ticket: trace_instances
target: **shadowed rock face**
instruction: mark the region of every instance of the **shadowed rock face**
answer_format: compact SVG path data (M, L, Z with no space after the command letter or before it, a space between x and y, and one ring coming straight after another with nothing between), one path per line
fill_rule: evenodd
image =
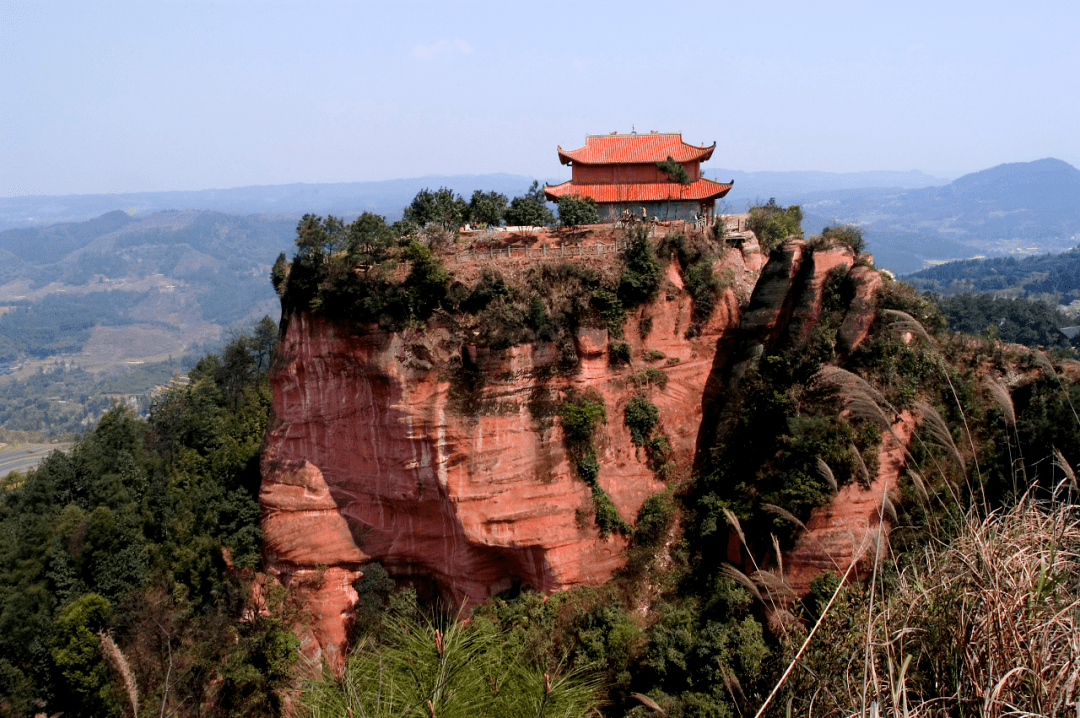
M716 439L726 391L761 351L797 324L801 336L817 321L826 274L839 266L850 269L854 258L842 250L810 252L800 240L788 240L766 264L740 326L739 292L745 299L760 267L759 255L732 249L718 261L735 277L698 336L686 338L693 307L673 266L656 300L628 316L623 332L632 349L631 366L611 367L604 330L581 331L574 340L581 371L566 377L553 371L560 354L552 344L521 345L500 352L471 346L436 324L403 333L362 332L303 313L289 315L274 374L272 418L262 453L262 521L268 570L301 597L313 616L303 640L306 654L340 664L356 598L352 585L368 561L379 560L393 576L427 580L448 603L478 602L518 584L546 592L605 582L624 562L625 537L601 536L592 517L592 491L572 470L556 408L567 391L595 391L604 397L608 417L595 441L600 467L598 481L626 522L633 523L645 498L665 487L646 464L646 453L633 445L622 417L626 404L640 390L628 379L648 366L662 367L670 379L665 389L647 390L661 417L657 432L669 437L676 471L689 472L698 449ZM668 360L649 363L643 358L646 348L663 352ZM846 351L859 342L860 323L847 332ZM638 328L643 315L651 318L651 331L643 339ZM872 314L871 296L857 291Z

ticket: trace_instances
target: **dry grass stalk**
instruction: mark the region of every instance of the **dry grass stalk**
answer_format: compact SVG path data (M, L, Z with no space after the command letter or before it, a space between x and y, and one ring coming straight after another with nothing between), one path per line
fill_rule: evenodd
M804 532L807 530L805 524L789 511L773 504L766 503L762 505L763 510L771 514L789 522L795 525ZM775 535L774 542L775 544Z
M964 473L966 474L966 464L955 443L948 425L936 410L930 405L920 401L916 401L912 404L921 416L922 426L931 440L950 454Z
M1055 447L1053 451L1053 465L1063 472L1071 487L1074 491L1078 489L1077 479L1074 471L1060 451Z
M742 529L739 520L735 514L727 508L725 507L721 509L728 523L736 532L739 537L741 544L749 550L745 535Z
M921 502L924 506L929 505L930 501L930 496L925 482L922 476L917 472L909 468L907 474L911 479L914 486L920 498Z
M889 327L897 334L909 333L929 345L933 343L930 337L921 323L909 314L899 310L886 309L882 311L883 315L889 317L893 320Z
M867 466L858 448L854 444L850 444L850 449L854 455L859 472L860 480L865 487L869 488L871 484L871 477Z
M721 574L735 581L749 590L759 602L765 603L764 599L756 583L740 570L733 565L725 563L721 566L720 571Z
M832 704L821 708L823 714L862 715L872 699L884 715L896 718L913 716L978 715L987 717L1075 715L1080 697L1080 597L1076 589L1080 571L1080 515L1076 506L1065 503L1041 505L1027 496L1011 510L982 519L973 511L963 517L961 532L946 545L926 548L924 561L911 565L898 576L893 587L863 619L872 664L865 702L860 681L829 677L823 694ZM842 635L824 639L842 642Z
M838 491L838 484L832 471L828 464L818 456L817 461L817 469L820 476L826 480L833 492Z
M1012 398L1005 386L995 379L987 379L987 386L991 397L998 406L1002 412L1008 425L1015 426L1016 421L1015 408Z
M797 595L783 577L772 571L759 569L749 577L762 588L764 589L766 594L775 602L779 600L792 600L797 598Z
M100 639L102 653L108 664L120 679L128 699L134 718L137 718L139 698L137 686L133 672L126 658L110 635L102 630L98 635Z

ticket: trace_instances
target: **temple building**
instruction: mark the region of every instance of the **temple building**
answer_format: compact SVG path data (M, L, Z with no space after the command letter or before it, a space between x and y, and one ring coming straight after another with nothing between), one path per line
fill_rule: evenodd
M694 146L683 142L681 133L634 133L628 134L587 135L584 147L568 151L558 148L559 160L572 168L572 180L556 185L544 185L546 199L555 201L564 196L590 197L597 202L601 221L610 222L629 212L640 218L643 214L663 220L678 219L688 220L713 214L716 200L725 196L731 189L733 183L720 183L701 177L700 163L709 159L715 148L715 142L710 146ZM685 184L658 167L658 163L664 162L670 157L683 167L690 183Z

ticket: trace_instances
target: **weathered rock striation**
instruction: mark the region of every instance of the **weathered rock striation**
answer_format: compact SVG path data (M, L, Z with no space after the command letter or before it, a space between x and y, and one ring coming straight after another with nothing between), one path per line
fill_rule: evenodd
M617 534L602 536L592 518L592 490L576 475L566 450L556 406L568 392L595 391L604 398L608 417L595 442L600 467L598 482L626 522L633 523L645 498L666 486L649 465L645 451L632 443L622 415L629 400L644 390L660 412L659 432L671 442L671 465L687 476L701 448L721 437L726 392L768 346L793 332L805 337L821 313L822 291L830 272L845 273L855 298L843 323L843 350L850 352L865 335L872 317L873 269L854 265L855 255L844 249L810 250L802 240L791 239L774 252L755 283L762 262L755 240L726 251L715 267L730 279L708 321L689 338L694 306L673 263L656 298L628 316L622 329L632 354L630 365L612 366L606 329L578 329L574 342L579 368L574 374L554 371L560 350L551 343L520 345L499 351L471 345L434 318L422 329L392 333L370 328L361 332L302 311L286 315L274 373L272 416L262 455L262 521L268 570L305 600L312 619L303 640L307 655L340 662L356 597L352 584L369 561L380 561L395 578L415 577L450 603L477 602L519 584L546 592L605 582L623 563L627 539ZM667 386L643 388L633 379L649 366L664 369Z

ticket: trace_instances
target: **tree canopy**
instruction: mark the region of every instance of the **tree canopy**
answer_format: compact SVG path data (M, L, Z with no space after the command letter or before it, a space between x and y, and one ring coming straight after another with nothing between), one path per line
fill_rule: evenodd
M446 230L456 230L465 220L469 214L469 206L461 196L454 194L451 189L443 187L434 192L425 188L416 195L411 203L404 211L404 219L415 226L423 228L431 224L441 227Z
M599 215L596 201L590 197L564 196L559 199L559 219L564 226L572 228L586 224L595 224L599 222Z
M554 215L547 206L543 190L535 179L525 194L513 198L505 213L505 218L508 225L513 226L545 226L553 224L555 220Z

